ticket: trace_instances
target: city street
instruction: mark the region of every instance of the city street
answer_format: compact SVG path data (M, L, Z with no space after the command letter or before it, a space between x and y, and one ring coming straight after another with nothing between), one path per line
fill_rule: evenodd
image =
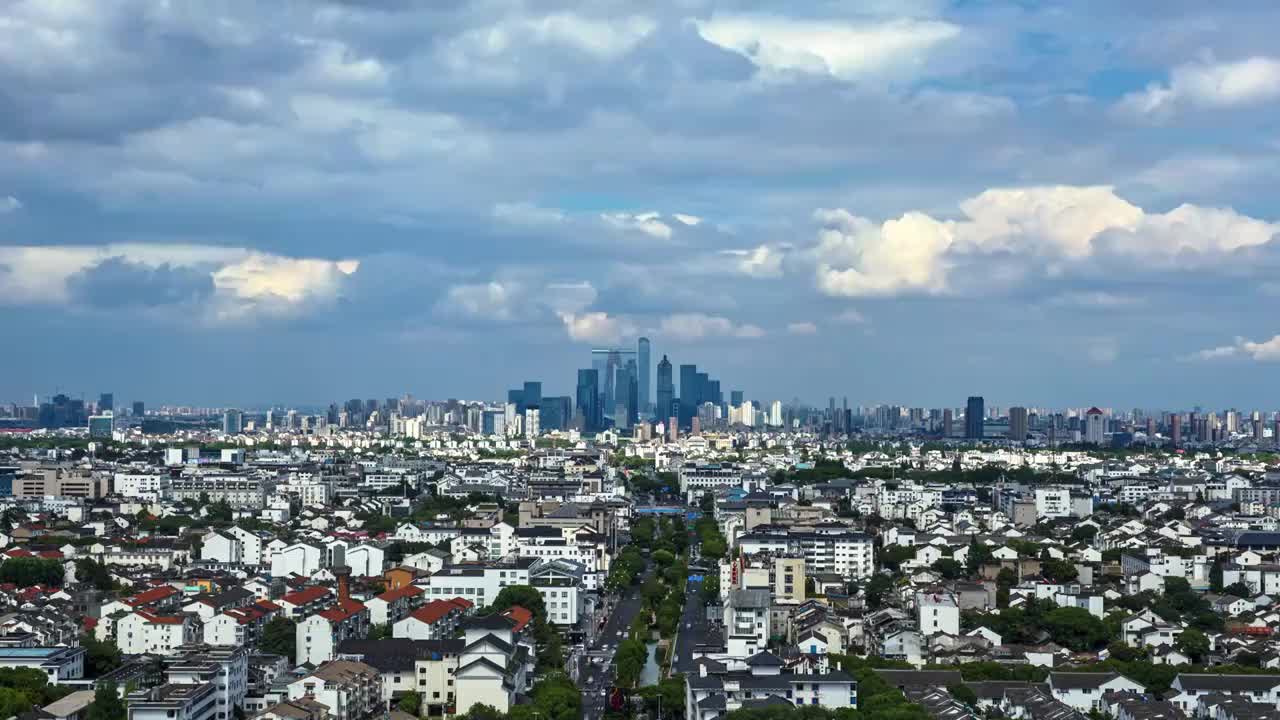
M640 609L642 603L639 592L639 584L630 587L609 616L602 630L588 648L586 654L579 658L580 663L578 677L582 693L583 718L595 720L603 716L608 699L606 695L612 684L614 659L618 645L626 636L627 631ZM651 576L651 569L646 567L644 578Z
M673 660L673 673L686 673L695 670L691 649L707 642L707 636L710 629L706 619L706 611L702 596L703 583L691 583L686 584L685 600L675 645L675 656ZM692 552L696 556L697 546L695 545Z

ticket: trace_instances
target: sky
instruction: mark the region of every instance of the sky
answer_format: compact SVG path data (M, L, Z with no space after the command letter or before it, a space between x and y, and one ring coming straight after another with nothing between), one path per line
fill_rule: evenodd
M592 347L652 338L654 357L695 363L750 398L955 407L973 393L1000 405L1274 409L1279 340L1280 52L1273 41L1280 13L1276 2L1023 2L916 0L787 3L720 0L484 0L285 2L146 0L12 0L0 8L0 402L54 392L203 405L317 404L350 397L498 398L525 379L542 379L547 394L568 394Z

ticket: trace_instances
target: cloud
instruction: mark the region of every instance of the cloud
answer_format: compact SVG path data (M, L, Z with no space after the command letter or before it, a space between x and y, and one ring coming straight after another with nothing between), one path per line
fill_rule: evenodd
M1227 358L1242 357L1260 362L1273 362L1280 361L1280 334L1268 340L1256 342L1238 336L1231 345L1215 347L1199 351L1182 359L1189 360L1209 361Z
M783 264L785 257L785 248L766 245L761 245L750 249L721 250L721 254L730 258L736 272L749 276L763 278L781 276L783 269Z
M612 316L605 312L588 312L581 314L562 313L561 318L571 340L578 342L606 345L617 345L625 338L634 337L637 333L636 327L628 319Z
M650 212L635 214L620 212L604 213L599 217L608 224L616 228L628 231L637 231L654 238L666 241L672 239L673 231L670 225L662 221L660 213Z
M18 211L24 206L16 197L9 195L11 196L0 196L0 215L2 215Z
M697 226L704 222L702 218L694 215L679 213L674 213L672 217L681 223L688 226Z
M197 300L207 300L205 321L216 322L250 319L255 316L290 314L314 310L340 296L348 278L359 270L360 261L286 257L244 248L198 245L136 244L127 243L98 246L28 246L0 247L0 265L12 270L0 277L0 298L12 304L60 305L101 305L116 302L153 306Z
M818 331L818 327L815 323L807 321L793 322L787 325L787 333L794 335L815 335Z
M1047 304L1054 307L1097 310L1110 310L1140 307L1146 304L1143 298L1103 291L1082 291L1066 292L1049 298Z
M1115 362L1119 354L1118 344L1113 337L1096 337L1087 339L1084 344L1085 360L1094 365L1109 365Z
M696 22L698 33L707 41L746 58L754 64L766 79L780 79L794 73L831 76L847 82L873 75L910 72L921 67L933 49L960 34L960 27L943 21L904 19L858 23L835 20L802 20L770 15L717 15L709 20Z
M1142 117L1163 117L1185 108L1228 108L1248 106L1280 99L1280 59L1264 56L1255 56L1235 61L1219 62L1209 59L1177 66L1171 71L1168 83L1153 83L1141 91L1128 94L1119 101L1118 108L1124 114Z
M753 338L763 337L765 333L763 329L751 324L736 324L723 316L715 316L698 313L681 313L662 318L658 332L667 338L678 341L690 341L718 337Z
M96 308L111 308L133 306L154 307L203 301L214 293L215 285L211 273L187 267L176 267L164 262L156 267L129 261L121 257L111 257L98 264L81 269L67 278L67 289L74 302Z
M1184 204L1166 213L1148 213L1118 196L1107 186L1036 186L988 190L961 203L961 220L941 220L915 210L879 224L843 209L819 210L814 216L821 226L816 243L805 254L816 269L816 285L823 294L845 297L889 296L910 293L931 295L989 292L1020 283L1033 273L1055 276L1099 258L1111 258L1131 267L1134 260L1151 269L1184 269L1192 263L1234 263L1237 253L1266 245L1280 232L1280 225L1245 216L1231 209ZM956 273L958 267L972 267L974 272Z
M449 288L444 297L436 304L437 311L451 315L459 315L476 319L503 322L513 320L519 309L517 302L522 290L519 286L494 280L486 283L457 285Z

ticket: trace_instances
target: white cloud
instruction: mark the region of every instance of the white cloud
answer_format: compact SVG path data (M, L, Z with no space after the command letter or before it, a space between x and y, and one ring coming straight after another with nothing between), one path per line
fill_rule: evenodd
M794 335L815 335L818 331L818 327L815 323L807 321L802 321L787 324L787 333Z
M1049 306L1068 308L1110 310L1143 306L1145 302L1142 298L1102 291L1082 291L1065 293L1051 297L1047 302Z
M616 228L628 231L637 231L658 239L666 241L672 239L673 233L672 227L663 221L660 214L656 212L649 212L636 214L621 212L614 213L603 213L600 217L608 224Z
M766 15L720 15L696 24L699 33L705 40L749 59L766 79L784 78L790 73L822 74L850 81L870 75L908 72L923 65L930 51L942 43L959 35L961 30L958 26L941 21L904 19L858 23L829 20L798 20Z
M516 300L521 291L519 287L494 280L486 283L457 285L448 289L444 298L437 303L437 310L449 314L456 314L474 318L495 321L509 321L513 318L517 310Z
M751 324L739 325L724 317L695 313L682 313L668 316L661 320L658 332L671 339L679 341L690 341L713 337L759 338L765 335L764 329Z
M624 339L637 334L636 327L628 319L610 315L605 312L589 312L580 314L565 313L560 316L572 341L606 345L618 344Z
M1121 112L1137 116L1165 116L1183 107L1226 108L1251 105L1280 99L1280 59L1262 56L1256 56L1241 60L1226 62L1218 62L1208 59L1178 66L1172 69L1168 84L1153 83L1141 91L1128 94L1117 104Z
M703 222L701 217L693 215L680 213L674 213L673 216L676 220L688 226L697 226Z
M782 274L785 253L783 248L766 245L762 245L754 248L721 251L721 254L731 258L736 272L753 277L776 277Z
M1256 342L1240 337L1236 337L1232 345L1215 347L1199 351L1183 359L1207 361L1235 357L1243 357L1260 362L1271 362L1280 361L1280 334L1268 340Z
M823 227L807 256L816 268L816 286L827 295L850 297L888 296L907 292L929 294L957 292L954 268L963 262L991 258L979 275L965 274L966 288L991 290L999 284L1019 283L1031 270L1058 275L1069 265L1105 254L1153 266L1183 267L1192 259L1229 261L1231 253L1270 242L1280 230L1280 225L1244 216L1231 209L1184 204L1166 213L1149 213L1117 196L1109 186L1041 186L988 190L961 203L962 220L940 220L916 211L879 224L841 209L818 211L814 216Z
M67 281L74 275L95 268L111 258L154 269L167 266L209 273L214 291L207 320L239 320L258 313L277 314L301 311L340 296L347 278L359 270L360 261L286 257L243 248L204 245L140 244L124 243L101 246L20 246L0 248L0 266L10 270L0 274L0 296L15 303L62 304L72 302Z
M21 209L23 205L15 196L0 196L0 215L11 213Z

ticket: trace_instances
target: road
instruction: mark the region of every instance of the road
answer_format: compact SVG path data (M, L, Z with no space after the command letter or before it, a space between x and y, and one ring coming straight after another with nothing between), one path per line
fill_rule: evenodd
M694 672L696 668L691 651L693 647L704 644L708 641L708 635L713 631L706 619L706 607L702 597L703 583L687 583L685 594L685 601L676 640L672 674ZM698 548L696 544L692 547L692 555L696 560ZM716 568L715 564L711 562L711 567Z
M588 657L582 659L585 664L580 666L579 685L582 689L582 699L583 717L589 720L597 720L603 716L608 698L603 693L611 687L613 675L613 665L618 645L626 637L626 633L642 605L638 583L630 587L608 617L602 630L588 649ZM647 567L643 578L650 577L652 570ZM598 663L593 661L598 657L602 660Z

